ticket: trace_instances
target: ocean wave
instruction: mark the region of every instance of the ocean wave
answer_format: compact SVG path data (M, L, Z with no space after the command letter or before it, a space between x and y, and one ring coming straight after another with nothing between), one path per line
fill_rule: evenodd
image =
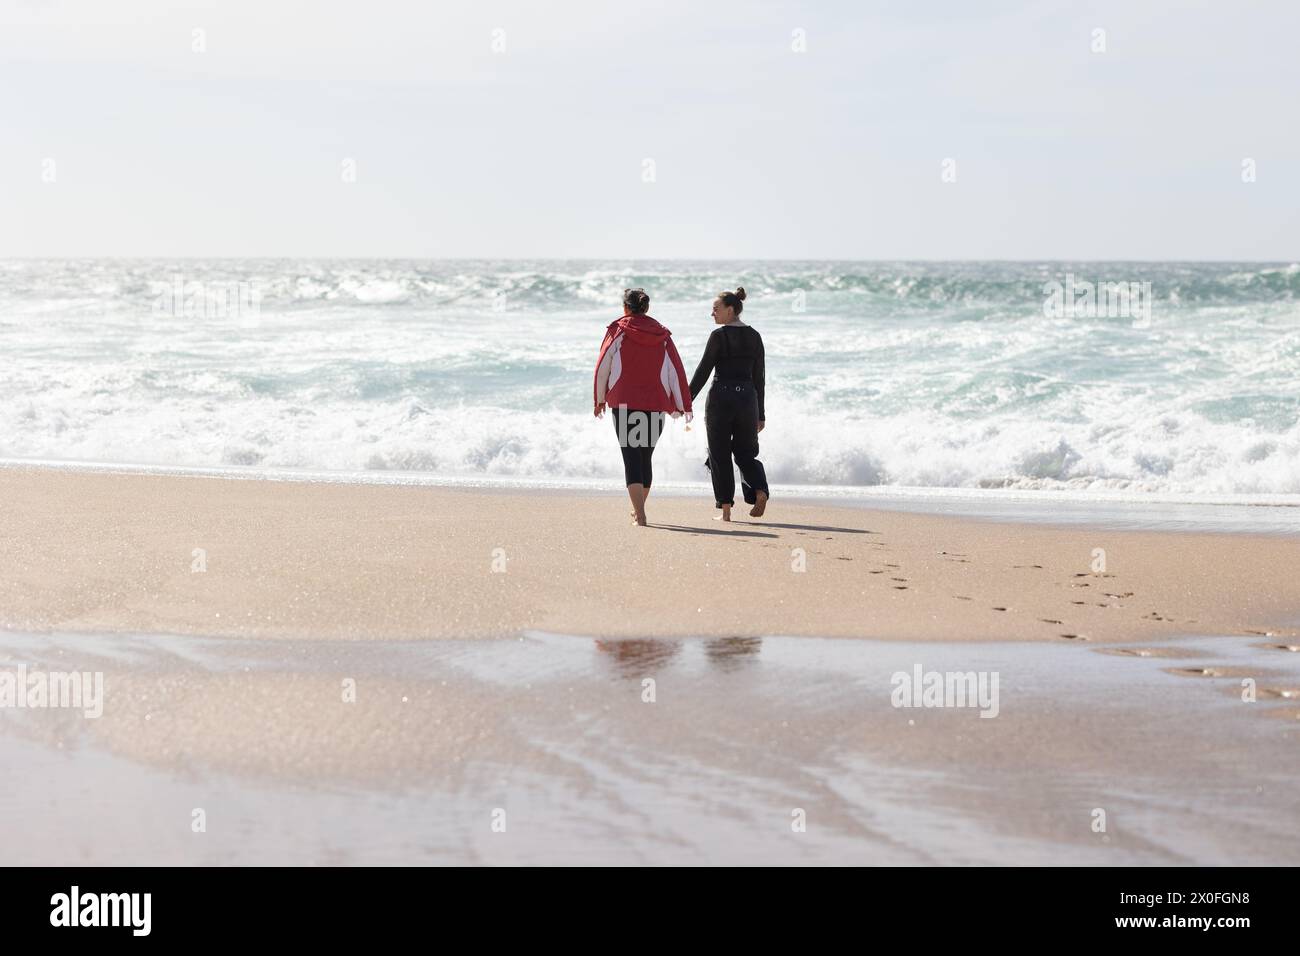
M1300 265L1232 264L549 263L96 260L83 262L0 261L0 456L260 469L391 470L450 475L619 480L611 426L588 413L595 350L626 284L648 287L689 368L712 328L707 301L718 290L743 281L752 293L744 316L762 330L768 351L770 421L762 442L769 473L777 485L1041 489L1224 494L1300 494ZM1043 284L1068 274L1090 281L1152 278L1161 307L1146 324L1129 317L1053 315L1043 308ZM159 282L213 288L248 281L263 295L256 317L157 309L151 298ZM656 455L656 474L668 480L703 480L703 427L676 424ZM804 312L792 306L798 292L808 293Z
M409 471L464 476L620 478L621 464L611 424L582 414L495 407L429 408L416 396L384 404L342 403L325 410L259 397L227 402L178 401L165 405L134 404L102 395L88 405L71 405L51 397L9 405L0 412L0 458L69 459L179 465ZM769 404L769 425L761 437L762 456L774 485L905 486L1265 494L1300 494L1300 425L1278 433L1232 424L1217 424L1192 413L1145 412L1124 423L1052 422L1020 417L971 421L912 413L877 420L839 413L813 413L799 403L776 397ZM702 421L670 422L655 456L656 476L669 480L704 480L705 439Z
M135 311L151 307L166 289L244 283L264 308L352 305L440 308L467 307L505 311L616 307L623 287L645 287L655 301L678 302L709 300L720 291L743 283L755 300L812 298L811 307L831 310L894 306L922 309L986 306L1037 310L1045 298L1044 285L1073 276L1079 283L1150 283L1153 301L1175 305L1225 305L1265 302L1293 302L1300 298L1300 264L1076 263L852 263L818 262L743 263L629 263L622 267L582 262L470 262L366 261L290 262L271 260L229 260L184 262L161 260L95 263L13 260L0 263L0 312L39 300L70 308L108 301Z

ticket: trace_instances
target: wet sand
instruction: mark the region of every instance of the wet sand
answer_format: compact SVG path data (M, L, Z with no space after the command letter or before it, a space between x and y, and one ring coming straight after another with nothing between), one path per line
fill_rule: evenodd
M1045 641L1102 643L1201 634L1295 636L1300 597L1300 537L1137 531L1081 526L1049 526L774 500L765 519L715 523L708 500L651 496L651 528L633 528L622 494L561 493L139 474L0 466L0 626L27 631L178 634L285 639L449 639L513 636L530 629L602 637L764 636L773 634L925 641Z
M266 480L0 467L0 691L6 670L102 672L104 712L0 706L0 759L10 772L0 795L0 846L12 864L654 863L1149 864L1292 863L1300 857L1300 803L1294 750L1300 742L1299 540L1294 537L1020 523L776 500L765 520L720 527L697 498L651 498L651 528L632 528L620 495ZM989 698L927 698L919 687L931 678L982 681Z
M297 641L8 633L0 636L0 667L100 670L106 675L104 716L91 720L72 710L0 710L0 759L9 770L0 798L0 843L8 864L394 864L403 863L816 864L1293 864L1300 856L1300 790L1295 786L1300 704L1281 695L1300 687L1300 654L1254 638L1205 638L1096 649L1076 644L913 643L797 638L594 639L532 633L513 639L422 641ZM917 669L998 674L997 714L986 720L976 707L895 707L895 675ZM1240 673L1253 676L1257 700L1243 701Z

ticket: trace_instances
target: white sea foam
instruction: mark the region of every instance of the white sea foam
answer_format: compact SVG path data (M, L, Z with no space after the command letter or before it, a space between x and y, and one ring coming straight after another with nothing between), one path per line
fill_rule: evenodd
M670 327L690 371L710 329L707 306L715 290L743 282L751 292L745 317L763 332L768 352L768 427L762 436L763 458L776 485L1023 489L1099 493L1274 496L1300 494L1300 270L1295 265L917 264L773 263L753 264L189 262L8 262L0 263L0 457L266 469L277 468L543 479L615 480L621 472L611 423L590 416L590 379L597 344L626 284L644 285L652 294L652 313ZM1092 281L1151 281L1154 306L1149 329L1120 318L1053 318L1043 309L1043 279L1069 272ZM157 284L247 281L260 295L260 314L252 325L209 315L158 315L150 307ZM658 480L703 480L704 430L671 424L654 459Z

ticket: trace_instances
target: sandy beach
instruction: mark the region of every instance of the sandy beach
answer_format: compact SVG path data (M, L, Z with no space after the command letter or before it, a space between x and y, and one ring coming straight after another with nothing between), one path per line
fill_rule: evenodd
M0 625L27 631L163 633L240 637L333 639L501 637L532 630L602 637L669 637L794 635L937 641L1128 641L1186 634L1295 636L1300 611L1300 539L1277 536L1119 531L970 520L920 514L774 501L766 518L715 522L707 500L651 496L651 528L631 527L625 496L256 480L7 467L0 471Z
M1300 728L1300 644L1295 639L1297 539L1278 535L1112 531L774 501L767 519L720 527L700 499L652 498L651 528L632 527L621 495L240 479L27 467L0 468L0 672L102 674L102 714L52 707L0 707L0 760L18 769L0 802L0 840L10 862L88 864L590 863L1185 864L1289 863L1300 857L1300 810L1291 769ZM899 679L968 673L980 690L967 701L898 696Z

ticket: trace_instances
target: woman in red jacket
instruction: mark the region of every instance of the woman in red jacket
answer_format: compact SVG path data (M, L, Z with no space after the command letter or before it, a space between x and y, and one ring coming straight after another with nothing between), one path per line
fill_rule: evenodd
M611 408L623 458L626 483L636 525L646 526L645 502L652 484L652 455L663 425L663 414L692 416L691 395L685 372L669 330L646 314L650 299L643 289L624 289L624 315L607 327L595 373L593 391L595 417L601 417L607 406Z

